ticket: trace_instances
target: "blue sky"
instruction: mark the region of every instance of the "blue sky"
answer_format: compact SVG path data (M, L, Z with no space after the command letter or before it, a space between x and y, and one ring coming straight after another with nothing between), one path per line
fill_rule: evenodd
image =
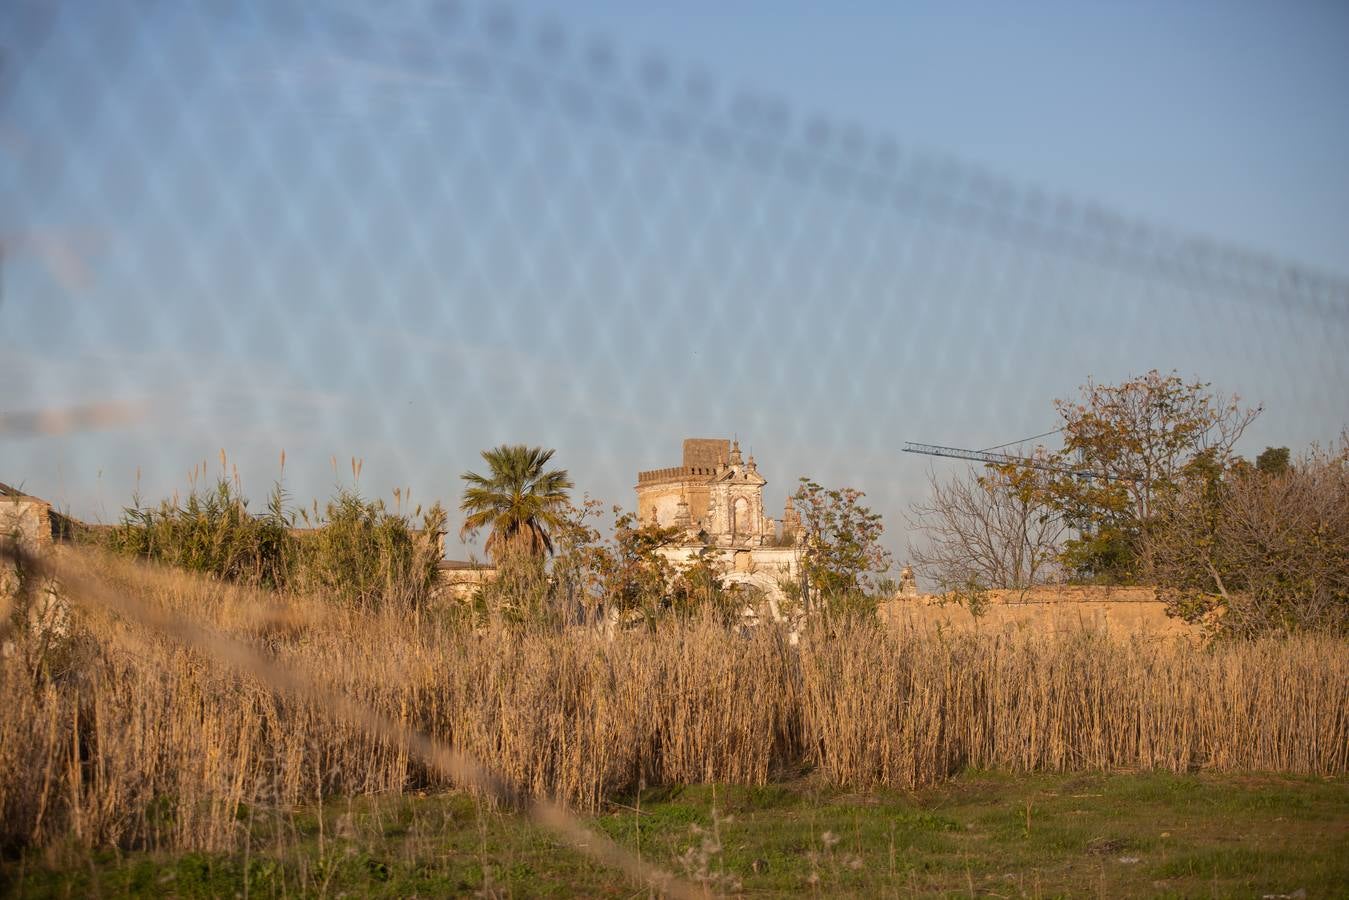
M789 98L800 109L817 110L895 134L907 143L948 152L1053 189L1088 197L1153 221L1251 246L1346 273L1344 236L1349 225L1349 116L1343 96L1349 79L1349 7L1342 3L1186 2L889 3L783 4L762 0L742 0L732 6L707 0L673 4L533 0L524 7L571 20L585 33L608 34L636 49L662 48L704 65L731 85L761 88Z
M553 446L583 492L630 505L636 470L676 464L682 437L736 435L758 455L774 510L800 473L865 489L890 525L892 548L903 557L905 505L922 495L930 461L897 452L903 440L985 447L1053 427L1052 402L1090 377L1108 381L1155 367L1199 375L1266 408L1245 447L1331 441L1348 421L1349 265L1349 11L1337 4L847 4L578 3L532 0L508 7L467 4L173 4L34 7L4 41L12 78L0 99L0 231L8 241L0 315L0 413L98 403L113 408L102 428L36 436L0 435L0 477L92 517L113 518L137 485L150 498L184 487L186 471L225 448L260 501L287 451L286 485L300 501L323 496L363 458L362 491L453 502L479 448L508 440ZM1323 277L1323 306L1262 282L1232 288L1222 260L1192 272L1183 236L1242 247ZM1147 229L1094 226L1096 208Z

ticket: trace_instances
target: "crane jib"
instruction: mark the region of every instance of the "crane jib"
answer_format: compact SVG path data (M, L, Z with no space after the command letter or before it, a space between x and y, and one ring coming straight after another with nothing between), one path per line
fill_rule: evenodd
M1124 480L1133 480L1128 476L1081 469L1074 469L1058 466L1028 457L1020 457L1002 453L911 442L906 442L901 449L905 452L942 457L972 460L997 465L1014 465L1052 473L1069 475L1083 479Z

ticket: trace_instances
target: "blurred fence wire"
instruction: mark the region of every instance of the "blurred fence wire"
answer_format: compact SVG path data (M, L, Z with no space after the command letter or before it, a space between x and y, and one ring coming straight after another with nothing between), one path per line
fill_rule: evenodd
M1046 428L1051 401L1086 380L1154 367L1186 369L1266 404L1270 444L1333 436L1349 417L1349 284L1343 276L1167 229L898 140L863 124L802 110L788 97L726 85L713 73L499 5L474 3L122 2L87 4L19 0L0 17L0 312L0 460L9 479L93 519L114 516L143 466L146 497L168 496L184 471L224 443L245 468L270 479L278 449L289 451L295 497L325 495L332 454L364 456L377 493L404 483L444 498L481 448L512 439L553 446L584 490L626 504L636 471L672 464L682 437L735 434L754 443L775 490L787 492L801 473L859 486L892 524L925 485L918 462L898 455L904 439L980 448ZM586 834L566 815L544 804L535 813L599 860L627 867L639 882L667 877ZM429 761L492 786L489 774L418 737ZM243 670L263 665L245 650L226 647ZM344 713L371 730L386 727L358 708ZM211 650L210 636L183 631L180 637Z
M756 442L777 486L805 471L861 484L893 522L921 477L895 451L906 438L979 448L1046 427L1050 401L1084 381L1152 367L1188 370L1267 405L1271 443L1325 438L1345 421L1349 285L1342 276L1167 229L904 142L862 124L800 109L789 97L729 86L711 72L494 3L308 4L18 3L3 47L4 190L3 402L5 447L7 466L60 487L75 509L116 508L118 497L90 475L145 466L152 492L222 442L251 469L266 471L280 446L311 461L356 451L391 484L412 481L442 495L481 446L516 437L560 447L579 483L623 503L637 469L663 464L685 434L735 432ZM314 465L295 491L321 494L326 473ZM53 447L76 424L107 433ZM79 410L142 410L134 419Z

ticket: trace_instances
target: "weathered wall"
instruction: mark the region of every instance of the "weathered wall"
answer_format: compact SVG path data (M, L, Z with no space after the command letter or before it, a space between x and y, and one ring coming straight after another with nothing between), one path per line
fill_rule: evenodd
M725 571L755 572L764 574L776 579L796 577L797 553L793 548L763 548L757 547L748 549L714 548L716 563ZM658 552L674 565L681 568L692 564L701 550L701 545L663 548Z
M673 525L681 496L685 489L682 482L672 481L638 486L637 492L639 520L643 524L650 524L654 516L657 523L665 528ZM694 487L701 487L702 515L694 509L693 498L689 498L691 518L695 521L705 515L707 490L705 485Z
M52 534L50 504L37 498L22 496L0 496L0 537L17 537L22 545L32 551L52 545Z
M752 549L751 559L754 571L760 571L779 578L794 578L797 572L798 558L798 551L793 548L760 548Z
M16 561L0 560L0 595L6 602L23 601L19 611L22 627L50 639L64 639L70 634L68 602L55 579L42 576L25 584L21 576L21 569ZM40 499L16 493L0 496L0 539L17 538L20 546L29 553L45 555L58 551L53 539L52 514L50 504ZM5 641L0 647L0 655L8 655L14 651L14 641Z
M711 486L706 528L720 542L728 544L743 544L758 545L763 538L764 518L762 499L763 480L757 476L745 475L746 480L721 480Z
M893 625L937 626L957 630L1059 633L1086 628L1102 630L1120 637L1138 636L1147 638L1200 637L1200 629L1166 614L1165 605L1157 599L1153 588L1058 587L1033 589L1027 592L991 591L986 611L977 619L963 606L931 596L893 600L881 605L880 614L883 620Z
M713 469L674 467L667 469L640 473L636 491L639 516L643 523L649 522L651 507L656 506L659 524L667 527L673 524L675 511L681 495L686 497L692 522L705 522L708 514L709 495Z
M436 596L450 600L461 601L471 600L478 589L496 578L496 569L487 565L476 566L459 563L445 562L438 569L437 586L434 592Z

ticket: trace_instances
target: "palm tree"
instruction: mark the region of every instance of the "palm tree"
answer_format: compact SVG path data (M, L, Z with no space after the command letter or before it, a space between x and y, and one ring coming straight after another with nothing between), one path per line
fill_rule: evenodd
M490 477L466 471L461 477L468 484L463 493L460 510L468 514L460 531L461 538L472 536L484 528L491 529L484 549L497 563L510 547L519 547L532 556L541 557L553 551L549 530L561 524L561 511L568 501L567 491L574 486L566 471L561 469L543 471L555 451L516 445L502 445L481 453L490 468Z

